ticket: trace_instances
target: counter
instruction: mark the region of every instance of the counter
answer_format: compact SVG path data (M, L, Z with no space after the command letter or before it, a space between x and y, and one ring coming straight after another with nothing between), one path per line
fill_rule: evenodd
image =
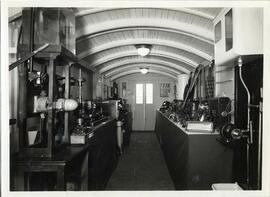
M90 144L89 153L89 181L88 190L104 190L109 179L117 164L117 158L116 123L116 119L109 118L106 122L100 124L93 129L94 134L88 143Z
M57 191L62 191L69 190L68 183L75 185L71 190L104 190L111 175L117 164L116 139L116 121L109 117L106 121L94 127L92 131L94 135L89 139L88 143L79 145L66 145L54 151L51 157L27 157L16 154L12 156L11 161L12 165L11 178L15 181L11 185L10 191L48 191L52 190Z
M217 133L193 132L189 132L179 125L168 118L163 114L157 110L155 130L163 152L171 177L177 190L211 190L211 185L214 183L228 183L232 182L232 170L233 150L221 144L217 139L220 135Z

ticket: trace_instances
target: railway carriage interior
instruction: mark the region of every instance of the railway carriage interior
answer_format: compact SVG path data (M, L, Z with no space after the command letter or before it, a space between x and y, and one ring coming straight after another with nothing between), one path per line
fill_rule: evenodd
M263 70L264 66L263 41L263 8L247 7L174 7L162 8L154 7L78 7L74 8L14 7L8 8L9 44L9 102L10 154L9 191L124 191L145 190L149 191L226 190L262 190L263 88Z

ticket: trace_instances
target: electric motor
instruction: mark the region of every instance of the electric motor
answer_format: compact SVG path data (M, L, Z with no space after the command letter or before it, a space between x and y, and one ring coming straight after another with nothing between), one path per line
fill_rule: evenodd
M222 140L223 140L227 143L229 143L236 140L241 139L243 135L243 132L239 129L235 128L235 125L234 125L230 123L229 123L227 124L226 124L222 127L220 131L220 136L221 134Z

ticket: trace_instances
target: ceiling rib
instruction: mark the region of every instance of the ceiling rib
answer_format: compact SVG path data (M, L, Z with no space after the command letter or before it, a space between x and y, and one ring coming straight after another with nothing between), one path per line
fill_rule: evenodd
M121 32L133 30L150 30L172 33L188 36L192 38L197 39L203 42L205 42L209 44L213 44L213 41L211 40L206 39L199 36L195 35L194 34L170 28L154 27L146 27L140 26L142 27L127 27L123 28L111 29L107 31L98 32L94 34L87 34L80 37L76 38L76 43L79 44L82 42L83 42L88 39L91 39L96 37L105 35L118 32Z
M210 61L213 59L212 55L209 54L198 49L182 43L166 40L156 39L152 39L140 38L134 39L130 38L132 39L120 40L118 40L113 42L109 42L105 44L101 45L97 47L91 48L89 50L81 52L78 56L79 59L82 59L88 56L102 51L107 50L111 48L115 48L121 46L130 45L134 45L140 43L156 45L166 46L174 48L183 50L201 57L206 60Z
M164 19L163 20L156 18L129 18L125 19L121 19L108 21L106 21L94 24L87 24L83 25L80 29L77 29L76 34L77 39L85 35L89 35L112 30L122 28L139 27L143 26L144 27L160 27L166 29L172 29L177 30L191 34L192 34L205 39L213 42L213 39L214 35L212 29L211 30L194 25L177 21L168 20Z
M136 64L131 64L123 66L113 69L105 74L105 77L109 77L113 75L117 74L127 69L131 70L138 69L142 67L145 68L157 69L166 72L176 75L182 74L180 72L170 68L166 67L162 65L150 64L142 64L134 63Z
M148 55L153 56L157 56L164 57L178 61L179 61L188 65L193 68L196 68L199 63L199 62L193 60L187 57L181 55L177 55L174 53L166 52L158 50L154 50ZM108 55L102 56L102 58L98 58L92 62L92 67L96 67L105 62L106 62L106 59L109 59L109 62L113 56L116 59L118 59L118 56L123 57L134 56L138 56L138 55L137 51L133 50L134 51L120 51L120 52ZM100 60L103 63L99 63ZM208 62L210 62L209 60Z
M189 14L191 14L197 16L202 17L206 19L212 20L216 17L212 15L207 13L196 10L185 8L165 8L151 7L146 9L152 9L167 10L183 12ZM78 11L75 15L77 18L82 17L87 15L96 14L102 12L114 10L129 9L139 8L139 7L121 8L117 7L119 8L96 8L86 9Z
M124 50L123 52L111 54L111 55L101 58L98 59L91 63L91 66L94 67L98 66L105 63L113 60L118 59L125 57L132 56L137 56L139 55L135 52L131 53L126 53ZM171 56L167 56L162 54L158 54L158 55L151 53L150 57L151 56L164 57L168 59L171 59L180 63L181 64L186 65L186 66L189 70L193 70L197 65L191 64L188 63L183 60Z
M130 75L128 74L140 73L140 71L138 70L128 70L130 71L126 71L115 75L109 78L112 80L114 80L123 76ZM150 73L154 73L162 75L167 76L175 80L177 80L177 77L171 74L162 72L160 71L155 70L151 70Z
M173 68L183 73L189 73L189 70L186 69L178 64L171 63L171 62L158 59L148 58L146 59L138 58L136 59L129 59L122 61L110 64L110 65L104 67L99 70L99 73L102 74L111 70L112 69L126 65L133 64L148 64L164 65L162 66Z

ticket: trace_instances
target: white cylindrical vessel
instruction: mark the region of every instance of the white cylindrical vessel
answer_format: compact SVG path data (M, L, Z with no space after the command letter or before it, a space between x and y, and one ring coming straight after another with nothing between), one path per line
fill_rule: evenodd
M121 121L117 121L117 145L119 149L120 154L122 154L122 148L123 138L123 134L121 126L122 126L122 122Z
M71 111L75 110L78 106L78 102L73 99L63 99L62 98L58 99L55 103L55 108L58 110L67 111Z

